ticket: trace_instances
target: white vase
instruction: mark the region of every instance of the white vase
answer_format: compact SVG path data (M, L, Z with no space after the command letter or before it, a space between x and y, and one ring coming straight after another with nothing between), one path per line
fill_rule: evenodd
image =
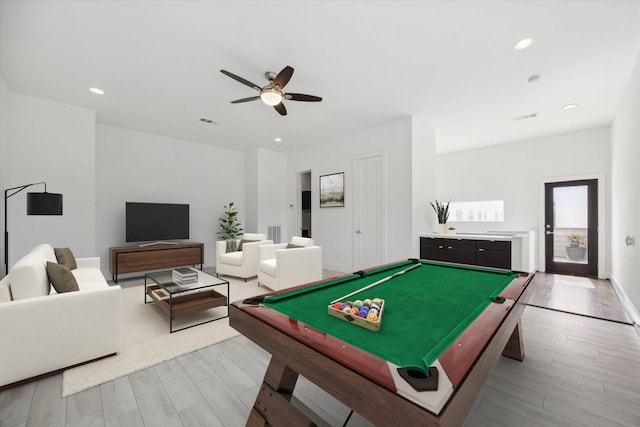
M438 234L447 234L447 224L442 224L438 223L437 225L437 229L436 230Z

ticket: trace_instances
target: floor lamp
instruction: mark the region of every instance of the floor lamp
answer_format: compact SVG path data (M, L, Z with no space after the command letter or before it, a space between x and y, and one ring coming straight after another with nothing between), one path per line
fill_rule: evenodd
M62 215L63 207L63 194L51 193L46 192L46 182L38 182L6 189L5 188L4 195L4 252L5 274L8 274L8 238L7 215L7 204L9 198L29 187L34 185L43 184L45 188L43 193L39 193L31 192L27 194L27 215Z

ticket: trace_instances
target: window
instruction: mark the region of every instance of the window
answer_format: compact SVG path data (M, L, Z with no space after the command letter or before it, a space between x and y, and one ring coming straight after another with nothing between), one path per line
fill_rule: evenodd
M504 222L504 200L494 200L492 201L466 201L450 202L449 209L450 213L449 222Z

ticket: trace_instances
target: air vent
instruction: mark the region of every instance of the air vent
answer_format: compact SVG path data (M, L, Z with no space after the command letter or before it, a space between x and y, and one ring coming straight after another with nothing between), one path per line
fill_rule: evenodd
M527 115L518 116L513 118L515 121L519 121L533 118L537 117L537 113L536 113L525 114Z
M200 118L200 121L204 123L216 125L218 124L218 122L205 118Z

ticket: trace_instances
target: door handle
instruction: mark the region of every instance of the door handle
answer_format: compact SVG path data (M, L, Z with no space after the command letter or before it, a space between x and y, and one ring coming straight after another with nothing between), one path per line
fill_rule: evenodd
M357 234L361 234L362 233L361 230L356 230L355 233Z
M483 248L479 248L478 250L479 252L483 252L485 250Z
M548 231L546 231L545 234L548 235L554 234L554 232Z

